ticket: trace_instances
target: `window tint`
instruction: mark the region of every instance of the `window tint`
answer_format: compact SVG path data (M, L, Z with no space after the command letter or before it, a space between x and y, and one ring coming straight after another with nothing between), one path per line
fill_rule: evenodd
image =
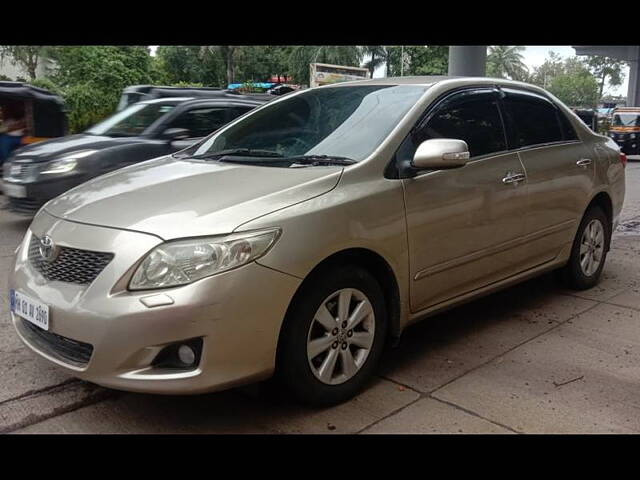
M216 130L227 123L227 109L218 107L209 107L207 108L195 109L183 113L170 124L169 128L184 128L190 131L190 137L204 137Z
M504 90L508 93L503 100L509 121L512 125L511 134L511 148L517 148L548 143L562 141L564 136L560 124L556 107L549 101L537 95L523 92L519 92Z
M502 123L497 104L497 94L491 91L486 90L459 93L448 99L427 119L427 123L415 133L412 138L413 148L412 155L419 144L428 139L441 138L448 138L464 140L468 144L471 157L474 157L506 150L506 143Z

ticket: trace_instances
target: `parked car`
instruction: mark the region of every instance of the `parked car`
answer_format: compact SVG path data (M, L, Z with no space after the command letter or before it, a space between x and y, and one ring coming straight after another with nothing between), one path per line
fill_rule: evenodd
M195 99L180 97L139 102L97 124L83 133L55 139L24 147L16 151L5 164L3 170L3 189L9 200L9 208L20 213L33 214L47 201L92 178L129 165L171 153L188 147L235 118L262 104L268 100L226 99Z
M275 377L301 401L325 405L343 401L360 391L376 370L385 343L398 337L407 325L451 307L557 268L570 287L584 290L598 283L623 202L626 158L611 139L593 133L572 111L540 87L506 80L451 77L403 77L350 82L291 93L254 110L186 150L104 175L50 201L36 216L17 251L9 278L11 321L26 346L70 374L107 387L143 392L184 394L213 391Z
M611 124L609 129L608 134L619 146L622 152L628 155L636 155L640 154L640 108L636 107L619 107L614 110Z
M117 112L135 103L142 101L164 98L186 97L197 98L221 98L266 101L270 99L267 94L253 94L243 95L238 92L230 90L211 87L186 87L143 85L134 85L125 88L122 93L117 108Z

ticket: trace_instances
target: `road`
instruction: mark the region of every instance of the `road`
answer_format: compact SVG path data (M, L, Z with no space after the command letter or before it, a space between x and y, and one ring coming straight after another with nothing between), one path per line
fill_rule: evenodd
M481 433L640 432L638 409L638 381L640 377L640 182L640 160L627 166L627 195L621 225L615 235L601 284L591 290L577 293L561 289L549 274L455 309L409 328L398 347L385 353L380 373L364 393L343 405L326 409L310 409L293 404L275 392L255 386L219 393L187 397L158 396L112 391L72 378L31 354L19 341L9 322L6 277L11 257L30 221L0 209L0 424L0 432L33 433L281 433Z

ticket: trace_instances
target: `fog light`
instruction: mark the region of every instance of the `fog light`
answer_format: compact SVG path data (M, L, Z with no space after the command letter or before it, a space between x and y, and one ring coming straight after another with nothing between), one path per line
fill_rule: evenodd
M192 370L197 367L200 362L202 352L203 342L203 338L193 338L195 339L185 340L168 345L161 349L152 362L152 366L159 368L165 368L185 370Z
M181 345L178 350L178 357L180 361L186 365L191 365L195 362L196 356L195 352L190 346L186 345Z

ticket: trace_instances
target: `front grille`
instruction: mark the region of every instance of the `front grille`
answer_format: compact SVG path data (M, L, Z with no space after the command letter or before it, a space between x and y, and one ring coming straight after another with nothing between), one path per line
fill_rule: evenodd
M34 267L38 271L48 280L53 281L60 281L85 285L90 284L102 271L114 256L112 253L96 252L65 247L61 247L57 256L54 261L48 261L43 258L40 253L40 239L32 234L28 254L30 262Z
M93 346L90 344L71 339L45 330L23 319L18 320L21 327L21 332L28 342L38 349L51 356L63 362L68 363L77 367L84 367L88 364L93 352Z

